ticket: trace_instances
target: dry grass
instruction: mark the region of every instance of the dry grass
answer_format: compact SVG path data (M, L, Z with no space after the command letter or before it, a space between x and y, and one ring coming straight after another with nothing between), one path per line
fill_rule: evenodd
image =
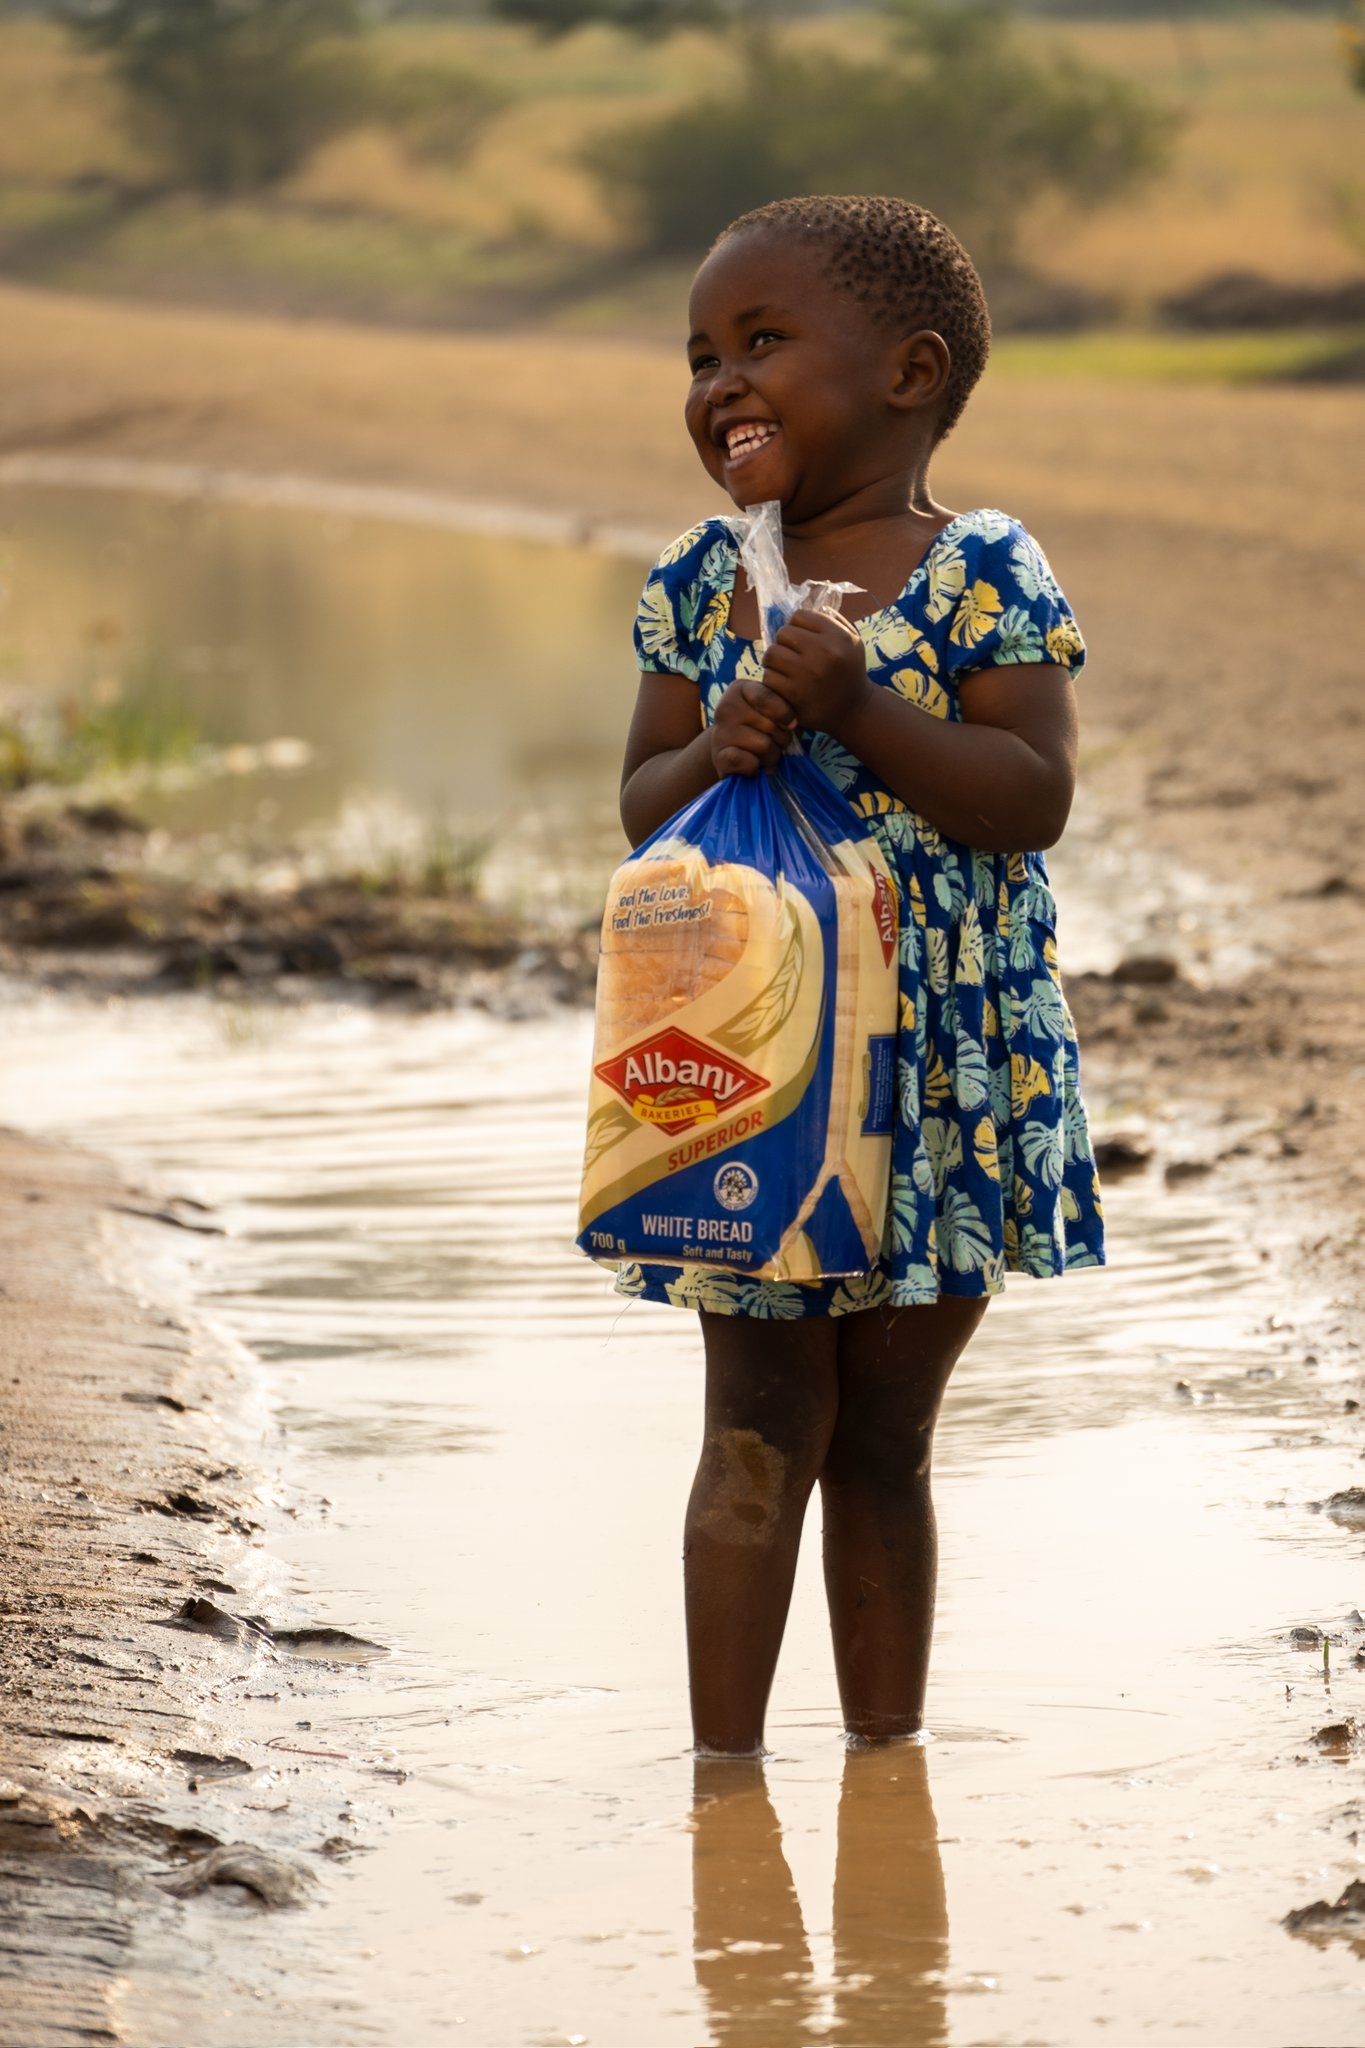
M1185 110L1186 125L1175 162L1168 176L1130 203L1067 225L1060 267L1132 302L1147 299L1218 270L1246 267L1284 278L1329 279L1359 268L1362 252L1341 228L1341 202L1350 203L1349 180L1365 166L1365 98L1350 91L1338 54L1335 21L1327 14L1296 15L1276 11L1208 20L1072 24L1067 38L1084 58L1139 79ZM1046 262L1050 224L1040 221L1034 228L1033 254Z
M488 289L532 292L613 248L618 229L602 194L575 163L582 142L605 127L691 96L728 61L723 46L698 34L641 46L600 27L548 46L494 23L389 26L379 40L386 62L439 61L485 75L513 95L459 172L414 163L390 135L368 130L337 140L271 201L220 208L178 199L128 211L109 187L148 176L95 67L52 28L29 22L0 25L0 261L17 273L78 288L149 289L162 296L243 293L249 302L338 307L401 318L463 318ZM1029 35L1140 79L1185 111L1186 123L1171 172L1128 204L1082 216L1041 209L1027 226L1026 254L1044 270L1113 291L1127 312L1141 317L1159 295L1216 270L1248 266L1286 278L1325 279L1357 270L1365 250L1365 183L1351 169L1365 160L1365 100L1348 89L1328 15L1254 12L1198 22L1034 23ZM648 328L658 281L640 277L579 309L580 321ZM803 40L868 55L884 33L870 14L810 20L792 32Z

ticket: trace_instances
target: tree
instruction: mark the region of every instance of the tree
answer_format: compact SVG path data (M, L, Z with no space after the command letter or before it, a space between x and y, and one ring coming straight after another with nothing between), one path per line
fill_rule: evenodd
M108 54L138 138L148 140L177 176L203 191L226 193L273 184L290 173L323 141L355 121L364 110L366 72L355 42L363 25L358 0L67 0L61 11L68 26L85 45Z
M590 23L602 23L646 39L658 39L682 29L706 26L722 17L717 0L491 0L492 10L499 18L529 27L548 40L568 34Z
M658 120L634 124L591 142L584 157L642 246L661 253L695 254L731 217L774 198L818 191L877 192L913 198L943 216L986 263L1008 262L1025 209L1048 191L1089 206L1127 189L1163 162L1176 120L1129 81L1062 56L1037 57L1021 36L1007 0L891 0L891 50L881 63L790 51L770 29L749 40L749 59L731 68L735 83Z
M1339 25L1342 56L1350 80L1355 90L1365 93L1365 0L1347 0Z

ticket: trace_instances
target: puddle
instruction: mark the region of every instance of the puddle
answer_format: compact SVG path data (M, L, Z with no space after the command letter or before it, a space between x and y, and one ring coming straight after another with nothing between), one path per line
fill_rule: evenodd
M201 1996L218 1943L258 1942L299 1999L317 1998L328 2043L590 2043L601 2048L1067 2042L1356 2043L1365 2031L1365 1981L1347 1943L1294 1940L1279 1923L1290 1909L1340 1898L1359 1870L1352 1768L1314 1735L1365 1718L1365 1670L1293 1647L1295 1626L1347 1639L1361 1591L1360 1534L1315 1506L1347 1492L1361 1469L1356 1374L1295 1332L1264 1248L1216 1190L1138 1173L1109 1191L1115 1265L1054 1287L1018 1282L992 1311L949 1392L937 1455L943 1575L926 1745L845 1758L839 1733L813 1514L774 1700L767 1771L695 1765L687 1755L679 1545L698 1427L699 1345L688 1317L615 1297L569 1249L589 1020L498 1028L479 1016L381 1017L358 1007L252 1011L185 998L103 1009L0 990L0 1118L80 1139L215 1207L230 1235L185 1240L203 1302L264 1358L287 1428L288 1517L269 1536L287 1571L280 1602L392 1650L382 1661L332 1672L302 1732L283 1703L256 1702L253 1732L293 1770L326 1773L373 1853L325 1867L320 1904L277 1925L197 1900L191 1960L145 1952L129 1974L124 2023L139 2042L213 2048L264 2038L261 2005Z
M233 502L230 498L0 485L0 686L48 697L86 696L116 685L168 695L215 745L235 748L244 764L283 738L304 742L307 760L289 773L226 775L179 793L139 794L136 807L155 824L273 846L286 834L321 835L338 855L366 869L427 846L434 831L453 835L453 853L484 861L490 887L513 900L529 885L523 849L533 835L555 835L557 893L588 901L623 845L614 803L621 747L637 687L629 635L645 565L604 549L450 531L399 516L361 518L335 504Z

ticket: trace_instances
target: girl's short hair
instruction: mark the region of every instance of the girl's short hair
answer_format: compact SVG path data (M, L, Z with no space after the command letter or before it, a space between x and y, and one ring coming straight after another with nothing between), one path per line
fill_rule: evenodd
M824 245L830 281L851 294L880 325L906 333L928 327L939 333L949 349L951 367L938 426L939 439L955 425L986 364L991 338L990 319L982 284L973 262L954 234L931 212L906 200L882 196L817 196L783 199L745 213L723 230L713 247L750 231L781 231Z

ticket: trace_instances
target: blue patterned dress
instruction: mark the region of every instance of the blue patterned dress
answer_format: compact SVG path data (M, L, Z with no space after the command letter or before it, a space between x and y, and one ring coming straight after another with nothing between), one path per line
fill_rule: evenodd
M875 832L900 888L900 1032L890 1208L881 1261L867 1278L804 1283L764 1281L696 1266L624 1265L615 1283L622 1293L715 1312L786 1318L933 1302L941 1294L974 1297L999 1293L1010 1270L1044 1278L1104 1262L1102 1208L1079 1084L1077 1040L1058 977L1054 902L1041 853L985 853L944 837L827 734L802 732L799 743ZM959 720L958 680L988 665L1055 662L1077 675L1085 657L1080 631L1039 547L1019 523L996 509L958 515L938 534L897 600L857 622L873 680L941 719ZM696 682L706 724L731 681L761 674L761 649L727 630L739 548L730 522L713 517L667 547L645 583L634 636L642 669L680 674Z

